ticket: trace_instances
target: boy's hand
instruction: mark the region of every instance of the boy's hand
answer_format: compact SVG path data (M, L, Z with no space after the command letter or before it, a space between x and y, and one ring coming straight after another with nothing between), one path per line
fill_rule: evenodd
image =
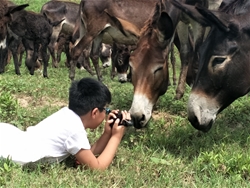
M118 119L116 119L114 124L112 128L112 137L114 136L120 139L122 138L125 133L126 127L127 126L119 125L120 120Z
M117 114L119 110L112 110L108 115L106 119L105 127L104 132L111 134L112 130L112 126L111 128L110 124L113 123L116 118L117 118L116 115Z
M122 121L128 121L126 122L131 121L131 117L130 113L125 110L120 112L122 113ZM131 126L129 125L128 125L126 126ZM132 125L132 124L131 123L131 125Z
M120 121L119 119L116 119L112 129L112 136L116 135L120 137L122 137L124 135L126 128L126 126L119 125ZM130 114L131 113L129 113L125 110L126 111L121 111L122 115L122 119L121 121L125 120L129 120L131 119ZM117 112L118 114L118 111Z

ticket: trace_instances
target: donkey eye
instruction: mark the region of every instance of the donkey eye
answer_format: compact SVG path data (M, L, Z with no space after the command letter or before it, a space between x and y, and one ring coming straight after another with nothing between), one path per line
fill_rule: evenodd
M227 59L223 57L216 57L213 61L212 66L219 65L217 64L221 64Z
M154 72L154 74L158 72L159 71L163 70L163 67L161 67L157 68Z

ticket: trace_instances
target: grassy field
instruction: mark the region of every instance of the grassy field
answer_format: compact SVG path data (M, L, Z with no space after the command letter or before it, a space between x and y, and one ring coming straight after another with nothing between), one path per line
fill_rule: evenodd
M250 135L249 96L245 96L237 100L219 115L210 132L204 134L195 130L187 120L186 106L190 90L188 87L182 100L174 100L175 86L170 86L166 94L159 99L156 106L152 117L147 128L142 130L137 130L129 128L110 167L104 172L76 169L65 163L42 167L32 170L25 170L9 161L0 159L0 187L14 188L27 187L66 187L119 187L129 187L133 188L142 187L221 187L250 187L250 149L249 145ZM8 65L4 74L0 75L0 122L8 122L14 124L21 129L34 125L46 117L67 104L68 90L70 83L68 76L68 70L61 61L60 67L56 69L49 66L48 73L49 79L43 78L41 72L36 71L34 76L30 76L23 63L20 76L15 75L13 64ZM116 80L110 80L110 68L102 69L104 81L111 91L113 98L110 108L129 109L133 98L133 86L129 83L121 84ZM39 11L42 4L47 1L21 0L15 0L16 4L30 3L29 10ZM102 127L93 132L89 132L89 137L92 142L101 135ZM76 80L90 75L85 70L76 70Z

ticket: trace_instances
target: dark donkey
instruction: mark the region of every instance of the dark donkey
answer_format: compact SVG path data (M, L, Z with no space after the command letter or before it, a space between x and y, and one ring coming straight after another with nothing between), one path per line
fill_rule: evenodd
M43 5L40 12L46 17L50 23L54 23L59 22L61 23L53 27L53 32L51 36L50 42L48 47L52 58L52 63L53 67L58 67L58 60L55 55L56 51L56 46L57 42L59 39L59 35L62 34L67 37L71 37L72 34L75 26L76 20L78 16L79 4L73 2L57 1L49 1ZM67 51L69 50L67 45L66 47L65 45Z
M248 93L250 89L250 64L249 59L250 51L250 47L249 43L250 39L250 23L249 19L250 15L250 1L227 0L227 1L222 2L218 12L214 12L199 6L190 6L174 1L173 2L176 6L184 11L191 17L204 26L210 26L211 29L205 41L201 47L200 52L199 66L198 73L189 98L188 105L188 119L195 128L204 132L209 131L216 118L217 114L221 112L235 100L240 97Z
M7 62L8 53L9 43L10 36L8 32L8 25L11 21L11 14L12 14L21 10L27 7L28 5L29 4L19 5L15 5L8 1L2 0L0 4L0 73L3 73Z
M111 53L112 63L111 78L113 79L115 76L117 70L118 81L122 83L129 81L131 81L131 75L129 65L129 59L131 52L133 52L136 47L136 45L128 45L116 43L115 42L112 46L112 55ZM128 72L129 70L129 74Z
M25 63L31 75L33 75L35 70L36 63L38 58L39 50L41 50L41 54L43 63L43 75L44 77L48 77L47 73L47 69L49 57L47 53L47 49L50 39L50 37L52 33L52 27L42 14L36 13L31 11L21 10L21 11L13 13L11 13L12 20L10 24L8 26L11 31L21 38L26 51L26 59ZM32 49L32 57L29 57L27 50L28 51L29 50Z
M62 1L49 1L43 5L40 11L50 23L61 22L61 23L54 27L49 46L48 46L52 59L52 66L57 68L60 61L60 57L61 51L60 47L64 46L64 51L66 55L67 59L66 64L69 68L70 54L69 56L70 50L70 42L74 41L76 37L72 38L72 35L77 21L80 21L80 17L78 13L79 11L79 5L78 3ZM90 74L93 75L90 65L89 56L90 58L91 44L89 47L82 50L81 54L77 60L77 65L83 65ZM78 39L79 34L78 31L76 34ZM57 58L55 57L57 52Z
M180 43L180 48L181 70L177 87L176 92L175 99L180 99L184 96L185 88L186 82L191 87L194 82L198 68L198 51L202 43L203 43L207 27L206 28L201 25L184 13L182 13L179 22L177 26L177 31ZM213 10L217 10L222 0L202 0L204 1L196 0L185 0L185 4L193 5L198 4Z

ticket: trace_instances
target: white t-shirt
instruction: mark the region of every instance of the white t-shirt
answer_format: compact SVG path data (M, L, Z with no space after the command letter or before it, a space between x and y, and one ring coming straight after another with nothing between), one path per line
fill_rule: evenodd
M14 126L10 124L4 123L0 123L0 157L6 158L9 157L15 162L22 164L39 161L49 163L55 162L59 162L67 158L70 154L74 155L81 149L90 149L91 147L85 129L79 116L67 107L65 107L60 110L45 119L36 125L28 127L26 131L22 131Z

